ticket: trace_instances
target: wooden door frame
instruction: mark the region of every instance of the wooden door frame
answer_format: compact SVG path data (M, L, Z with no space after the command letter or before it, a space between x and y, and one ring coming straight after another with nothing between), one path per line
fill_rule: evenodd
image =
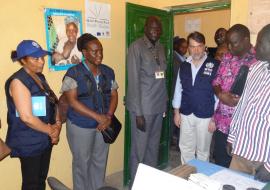
M208 11L214 11L219 10L230 9L231 8L231 4L230 0L225 0L217 1L217 0L213 2L197 3L187 5L173 6L170 9L170 10L173 14L174 15L188 13L192 13Z

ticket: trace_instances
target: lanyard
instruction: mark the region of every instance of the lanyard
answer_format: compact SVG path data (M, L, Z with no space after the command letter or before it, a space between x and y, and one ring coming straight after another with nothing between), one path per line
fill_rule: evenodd
M160 66L159 53L158 48L155 52L155 50L153 50L157 48L152 47L148 48L146 40L143 38L143 40L146 46L150 51L152 55L156 62L156 63L159 67L160 69Z
M31 77L39 87L42 92L47 96L50 102L51 103L56 104L58 103L58 99L54 92L53 92L49 86L45 81L41 80L39 76L38 75L34 76L30 75Z
M98 92L100 90L99 87L100 77L99 73L97 76L94 76L92 72L85 62L84 59L82 62L85 68L89 71L90 75L92 75L94 78L97 86Z
M98 110L101 112L99 113L103 113L104 109L103 96L102 90L103 89L99 88L100 77L99 79L100 74L99 74L96 76L94 76L92 72L85 62L84 59L82 62L84 66L89 72L92 77L93 75L93 77L95 80L97 88L97 92L98 96L97 97L98 105L101 105L98 108Z

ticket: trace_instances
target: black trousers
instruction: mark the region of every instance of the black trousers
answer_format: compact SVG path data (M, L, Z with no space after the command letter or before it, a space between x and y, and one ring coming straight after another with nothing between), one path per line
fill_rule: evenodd
M229 168L232 157L229 155L228 155L226 150L227 140L228 135L221 132L222 131L216 130L215 133L215 138L214 153L213 151L215 162L216 164L224 167Z
M30 157L20 157L22 177L22 190L45 190L46 184L45 180L46 180L49 168L49 167L52 148L51 145L49 148L44 151L41 155Z

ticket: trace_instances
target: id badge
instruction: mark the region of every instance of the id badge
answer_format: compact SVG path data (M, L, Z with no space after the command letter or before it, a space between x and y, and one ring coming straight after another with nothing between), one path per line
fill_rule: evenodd
M156 71L155 74L155 79L161 79L165 78L165 76L164 71Z
M32 98L31 96L32 106L32 114L35 116L46 116L46 100L45 96L33 96ZM19 117L19 115L16 109L16 117Z

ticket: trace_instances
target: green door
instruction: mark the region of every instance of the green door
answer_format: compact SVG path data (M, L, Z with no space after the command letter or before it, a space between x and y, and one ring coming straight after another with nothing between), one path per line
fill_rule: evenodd
M160 41L164 45L166 50L167 70L167 88L169 96L168 105L168 109L166 117L163 120L163 124L162 135L160 141L159 164L159 168L164 168L168 165L169 149L169 138L170 128L171 108L171 98L172 64L172 49L173 27L173 17L172 13L162 10L152 8L128 3L126 5L126 47L128 48L130 44L138 38L144 35L144 25L145 21L148 16L155 15L160 17L162 21L163 31ZM125 112L125 142L124 165L124 185L128 185L130 177L129 164L129 160L131 140L130 118L127 109ZM126 90L128 85L127 76L127 72L126 75Z

